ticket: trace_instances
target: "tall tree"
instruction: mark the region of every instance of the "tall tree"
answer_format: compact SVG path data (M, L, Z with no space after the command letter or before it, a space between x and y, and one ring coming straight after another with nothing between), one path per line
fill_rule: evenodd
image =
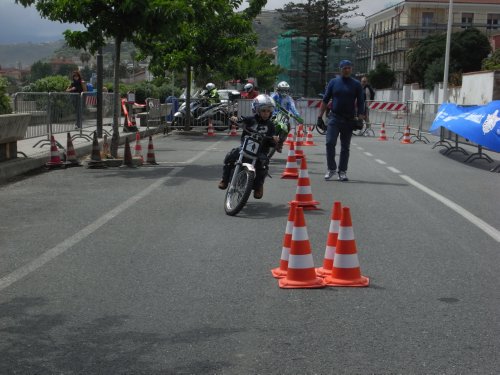
M241 12L237 11L243 2L242 0L185 0L183 2L187 8L188 17L182 21L179 32L173 37L158 33L141 35L141 41L138 45L143 53L152 56L151 64L157 74L168 70L185 71L187 84L186 91L186 105L189 109L190 101L190 95L191 69L205 77L210 70L218 70L224 67L228 59L239 54L249 46L256 44L256 36L252 30L252 19L257 16L267 1L263 0L249 0L247 8ZM186 129L190 126L189 110L187 112Z
M30 72L30 81L33 82L39 79L49 76L53 74L52 70L52 66L48 63L45 63L39 60L34 63L31 67Z
M112 156L117 156L119 133L118 129L120 110L119 85L119 73L121 44L126 40L133 41L140 33L161 34L167 37L175 37L178 33L176 26L185 19L192 10L186 6L184 1L174 0L84 0L15 0L25 6L35 5L41 16L50 20L68 23L81 23L86 27L86 31L72 31L68 30L64 32L66 42L73 47L88 50L92 53L104 46L107 38L114 39L115 46L114 63L115 70L114 77L115 101L114 105L113 132L110 149Z
M422 87L433 88L435 84L442 81L443 76L446 41L446 34L435 34L421 40L411 49L407 52L408 64L406 82L411 83L418 82ZM471 28L460 32L451 34L449 74L450 79L462 73L481 70L482 62L492 50L487 37L476 29Z

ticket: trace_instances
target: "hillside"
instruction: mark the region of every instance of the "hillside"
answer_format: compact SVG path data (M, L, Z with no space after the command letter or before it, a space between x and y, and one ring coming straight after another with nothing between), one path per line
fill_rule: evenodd
M52 57L55 51L59 49L64 45L64 40L54 42L37 44L31 43L10 44L0 45L0 66L3 68L19 68L19 64L23 68L30 66L37 61Z
M64 39L54 42L37 44L33 43L5 44L0 44L0 66L3 68L19 68L19 66L25 68L40 60L44 61L49 59L55 55L62 56L66 58L72 58L75 63L80 64L80 51L65 46ZM255 20L253 24L254 29L258 36L258 49L268 49L276 46L278 37L282 31L282 23L279 18L279 13L272 11L264 11ZM132 60L130 54L134 47L129 42L122 45L121 57L122 61ZM111 63L111 57L113 53L112 46L106 46L103 51L105 65Z

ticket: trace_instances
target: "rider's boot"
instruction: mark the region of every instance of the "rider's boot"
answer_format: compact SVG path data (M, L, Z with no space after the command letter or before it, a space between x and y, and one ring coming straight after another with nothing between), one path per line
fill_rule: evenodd
M228 182L223 179L221 179L218 185L218 188L222 190L225 190L227 188L228 184Z
M261 199L263 196L263 185L259 185L261 186L255 188L254 191L254 198L257 199Z

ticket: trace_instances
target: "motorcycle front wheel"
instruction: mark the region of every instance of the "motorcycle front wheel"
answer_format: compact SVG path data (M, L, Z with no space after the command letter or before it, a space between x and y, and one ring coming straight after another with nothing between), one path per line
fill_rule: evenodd
M253 187L255 176L254 172L250 171L247 167L242 167L237 174L234 179L234 185L230 185L226 191L224 208L227 215L233 216L239 213L243 208L247 202Z

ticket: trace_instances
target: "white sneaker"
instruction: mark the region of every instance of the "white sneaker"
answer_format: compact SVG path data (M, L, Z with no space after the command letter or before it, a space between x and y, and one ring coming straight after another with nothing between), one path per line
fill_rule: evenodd
M346 172L340 171L339 170L338 180L341 181L348 181L347 174L346 176Z
M336 175L337 172L332 170L328 170L325 175L324 178L325 180L329 180Z

